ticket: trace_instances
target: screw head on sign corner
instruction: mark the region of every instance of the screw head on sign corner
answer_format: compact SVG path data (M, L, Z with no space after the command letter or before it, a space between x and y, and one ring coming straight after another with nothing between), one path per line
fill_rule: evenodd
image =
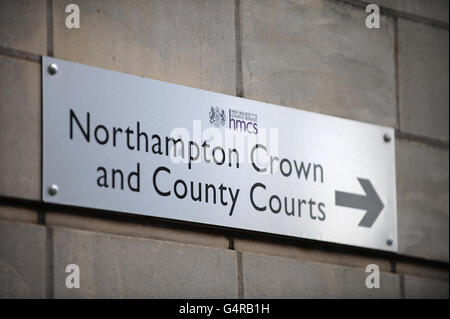
M48 72L52 75L54 75L58 72L58 68L57 64L53 63L51 64L50 64L48 68Z

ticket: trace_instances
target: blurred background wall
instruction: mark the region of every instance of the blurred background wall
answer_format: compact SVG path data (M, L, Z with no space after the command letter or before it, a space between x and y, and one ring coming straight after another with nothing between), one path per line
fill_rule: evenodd
M310 297L413 298L417 297L448 298L449 226L449 2L444 0L372 0L381 6L381 28L368 30L365 25L367 2L355 0L155 0L147 1L89 0L0 0L0 297L62 298L89 297L156 297L295 298ZM396 128L396 147L399 254L390 254L304 240L297 240L161 220L146 217L43 204L41 197L41 58L43 54L112 70L257 100ZM366 289L364 268L373 262L381 268L381 288ZM81 284L80 289L67 289L65 266L73 263L80 266ZM74 2L80 7L80 29L67 29L65 7Z

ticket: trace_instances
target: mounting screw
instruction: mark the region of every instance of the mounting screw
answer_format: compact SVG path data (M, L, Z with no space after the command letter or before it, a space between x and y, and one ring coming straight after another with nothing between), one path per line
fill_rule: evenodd
M386 132L383 136L384 141L387 143L391 141L391 136L387 133Z
M54 75L58 72L58 68L57 64L53 63L51 64L50 64L48 68L48 72L52 75Z
M59 187L55 184L53 184L49 187L48 191L51 196L55 196L59 191Z
M388 246L392 246L393 242L393 240L391 239L387 239L386 243Z

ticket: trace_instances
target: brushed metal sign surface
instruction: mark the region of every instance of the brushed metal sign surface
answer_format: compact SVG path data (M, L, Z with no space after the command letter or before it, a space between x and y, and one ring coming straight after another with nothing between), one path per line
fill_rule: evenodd
M120 73L43 56L42 69L43 97L43 166L42 197L45 202L152 216L330 242L389 251L397 251L397 227L394 129L245 99Z

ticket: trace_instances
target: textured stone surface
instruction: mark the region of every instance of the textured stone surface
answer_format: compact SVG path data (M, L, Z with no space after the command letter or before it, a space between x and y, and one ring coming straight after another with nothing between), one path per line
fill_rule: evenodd
M46 225L80 229L135 237L148 238L193 244L220 248L224 249L228 249L229 245L229 241L226 237L218 235L201 232L165 227L154 226L150 224L142 224L131 222L107 219L105 218L96 218L92 216L73 215L73 214L53 212L46 212Z
M142 0L120 1L103 0L97 1L81 0L77 2L81 12L81 22L80 29L68 29L64 26L65 22L64 8L67 2L56 0L53 7L54 17L54 45L55 57L114 70L190 86L234 95L235 87L234 0L199 1L189 0L164 1L160 0L146 1Z
M433 147L420 143L397 140L396 145L397 189L398 223L399 252L403 254L449 262L449 154L448 150Z
M0 206L0 298L22 297L167 297L194 298L237 297L239 284L236 252L228 250L227 237L196 230L181 229L98 216L73 210L46 212L46 222L50 229L37 225L37 213L31 201L24 205L22 200L41 200L41 95L40 64L0 54L0 197L13 197ZM396 126L396 86L393 18L382 16L381 30L369 30L364 27L366 14L363 8L338 1L320 0L240 0L244 97L389 126ZM397 274L388 273L390 266L388 259L369 257L368 253L328 251L259 240L234 238L235 249L243 253L243 296L253 298L273 297L348 298L448 298L449 204L449 154L447 148L400 140L396 143L398 207L399 254L444 262L439 264L401 257L395 262ZM119 71L234 95L236 84L234 0L183 0L78 1L81 11L81 29L68 29L64 26L66 1L52 0L55 57ZM448 141L448 30L399 17L398 28L400 126L403 132ZM22 1L0 0L0 46L12 55L17 50L44 55L47 49L46 0ZM448 1L376 0L382 5L402 12L448 23ZM382 271L380 289L366 289L364 267L369 263L377 263ZM81 267L81 288L69 290L65 285L65 266L75 262ZM46 264L53 257L53 268Z
M36 223L37 221L37 212L33 210L27 208L12 206L0 205L0 219L12 221L16 221L24 223Z
M398 27L399 33L399 75L400 111L401 127L403 131L420 135L437 138L448 141L449 136L449 31L402 19L399 19Z
M389 18L382 17L383 29L368 29L364 26L365 14L363 9L333 1L306 1L242 0L241 5L241 27L243 71L243 88L245 97L268 102L394 127L396 123L396 111L393 21Z
M40 64L0 55L0 160L0 195L30 199L40 199L41 168L41 93Z
M365 281L368 274L361 268L344 267L318 263L306 262L300 260L244 253L243 258L244 298L251 298L400 298L400 281L397 275L389 273L380 272L380 289L366 289Z
M386 259L372 257L362 256L355 254L346 253L341 251L328 251L304 247L297 245L285 243L277 243L248 239L234 238L234 248L239 251L276 256L300 259L305 260L331 264L364 268L369 264L377 264L382 271L390 271L391 267L390 261Z
M434 279L417 277L409 276L404 276L404 280L405 298L410 299L449 299L449 284L448 280L438 280Z
M0 0L0 46L8 48L44 55L47 50L46 10L46 0Z
M375 3L383 7L399 11L404 13L411 14L447 23L449 22L449 0L429 0L425 1L421 0L394 0L396 1L388 0L371 0L369 1L365 0L365 2L370 3Z
M433 278L443 280L449 280L449 273L448 268L442 267L434 267L425 265L406 262L400 261L396 261L396 271L398 274L402 274L414 276Z
M106 298L237 298L237 277L236 254L232 251L145 239L140 239L82 231L54 228L53 232L54 278L54 297L59 298L95 297ZM65 269L68 264L77 264L80 269L80 289L67 289L65 285L66 276Z
M0 298L45 298L46 294L46 254L45 250L46 236L46 231L44 227L36 225L7 222L0 220Z

